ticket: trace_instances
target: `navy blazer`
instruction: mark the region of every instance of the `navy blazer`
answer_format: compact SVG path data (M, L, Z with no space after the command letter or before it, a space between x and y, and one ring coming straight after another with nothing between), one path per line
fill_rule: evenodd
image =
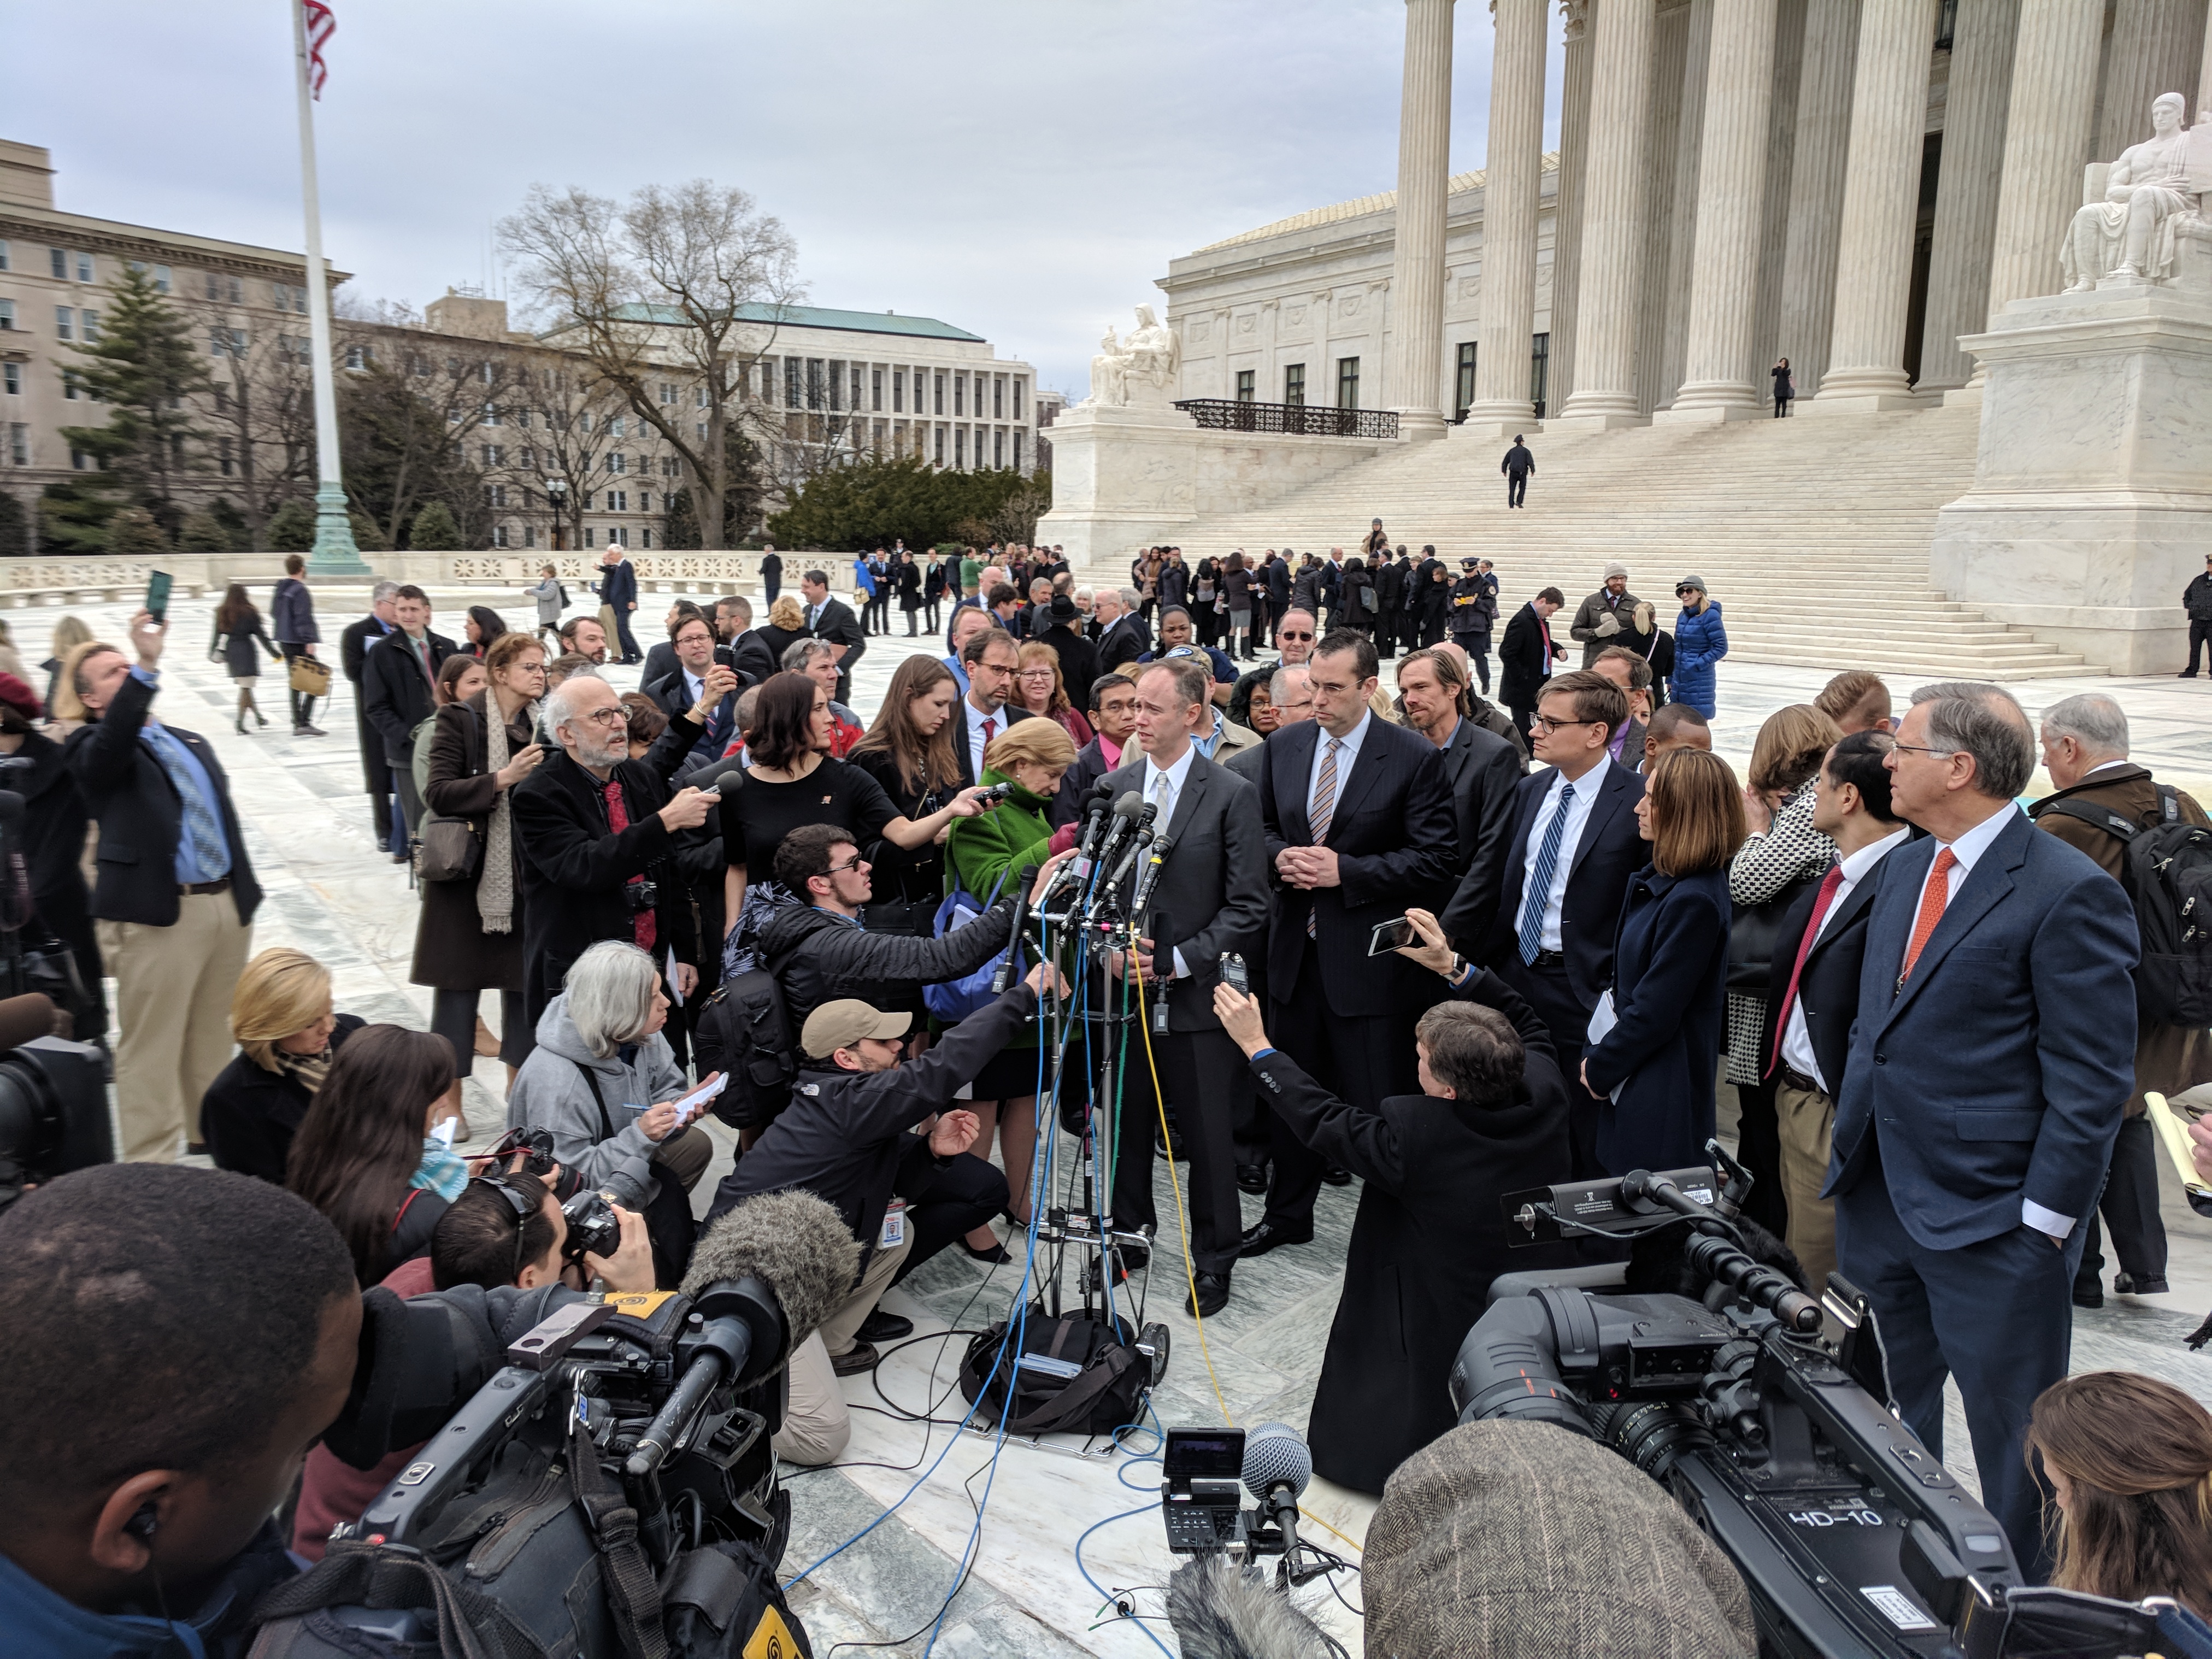
M1650 856L1636 820L1635 805L1645 788L1644 778L1608 759L1583 779L1601 778L1600 793L1577 843L1562 902L1561 939L1570 988L1585 1010L1594 1008L1600 994L1613 982L1615 939L1630 880ZM1529 834L1557 770L1547 767L1520 781L1511 840L1504 855L1502 883L1483 957L1503 973L1518 963L1517 928L1526 877Z
M183 828L183 802L167 770L139 737L156 690L131 674L124 678L103 718L70 734L64 750L64 763L99 830L91 915L99 919L159 927L175 926L182 911L174 859ZM208 774L232 857L231 890L240 925L250 925L261 897L224 772L211 746L200 736L172 726L167 729L191 751Z
M1904 1228L1923 1248L1949 1250L2001 1236L2022 1224L2022 1200L2079 1221L2096 1203L2132 1084L2137 1017L2132 974L2140 950L2132 908L2118 884L2087 857L2015 812L1954 893L1902 989L1896 983L1937 842L1911 842L1886 856L1869 921L1856 1019L1838 1100L1826 1194L1846 1194L1879 1167Z
M1310 913L1315 919L1323 992L1331 1012L1346 1017L1377 1017L1433 1002L1432 975L1401 956L1366 957L1373 927L1415 907L1436 909L1449 892L1457 832L1442 756L1425 738L1372 714L1356 759L1340 784L1324 844L1339 854L1340 886L1306 890L1283 884L1274 861L1285 846L1312 844L1307 796L1321 725L1310 720L1279 728L1263 743L1259 785L1270 882L1278 893L1270 933L1268 984L1285 997L1295 985Z
M1731 902L1726 867L1677 878L1647 866L1631 878L1620 913L1613 962L1615 1024L1602 1040L1583 1051L1589 1088L1602 1097L1619 1087L1620 1098L1601 1104L1595 1149L1609 1175L1685 1167L1705 1161L1705 1143L1714 1134L1717 1061L1725 1018L1725 987Z
M1516 823L1517 790L1522 776L1522 757L1515 744L1462 715L1449 743L1441 750L1452 795L1457 837L1454 869L1459 879L1455 894L1438 920L1448 937L1470 955L1478 951L1489 935L1502 884L1504 863Z
M1887 854L1831 912L1802 968L1797 993L1811 1046L1832 1101L1847 1068L1851 1029L1856 1020L1869 918L1890 857ZM1817 883L1802 893L1783 918L1770 966L1759 1063L1763 1075L1774 1075L1768 1060L1776 1055L1782 1006L1819 890Z

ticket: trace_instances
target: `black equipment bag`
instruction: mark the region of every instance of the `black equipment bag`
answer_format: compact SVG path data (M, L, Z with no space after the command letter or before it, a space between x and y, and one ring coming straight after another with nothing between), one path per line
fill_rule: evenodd
M995 1322L970 1341L960 1364L959 1383L963 1396L977 1407L976 1422L994 1428L1003 1418L1007 1434L1032 1435L1053 1432L1098 1435L1135 1420L1142 1395L1152 1382L1151 1361L1135 1347L1135 1334L1125 1322L1073 1311L1054 1317L1040 1302L1030 1306L1025 1322L1019 1322L1020 1352L1013 1352L1008 1321Z
M672 1654L685 1659L750 1659L756 1653L766 1659L811 1659L812 1650L805 1626L793 1613L778 1579L775 1562L757 1547L742 1542L724 1541L679 1555L661 1581L660 1594L664 1626Z
M2135 974L2140 1017L2147 1024L2201 1027L2212 1023L2212 830L2180 818L2177 793L2170 785L2156 784L2160 817L2150 826L2141 826L2100 805L2066 799L2048 801L2038 808L2037 817L2057 812L2099 828L2123 842L2125 849L2126 889L2135 907L2142 951Z
M702 1005L692 1037L699 1075L722 1071L730 1083L715 1102L714 1112L726 1124L739 1129L766 1127L788 1103L798 1068L797 1041L784 999L772 969L765 965L733 976L717 988Z

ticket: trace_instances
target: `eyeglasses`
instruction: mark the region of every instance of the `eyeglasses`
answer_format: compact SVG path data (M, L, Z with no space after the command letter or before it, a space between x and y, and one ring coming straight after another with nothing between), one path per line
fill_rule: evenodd
M1540 729L1549 731L1584 725L1605 723L1598 720L1556 720L1540 715L1532 718L1530 724L1532 731Z
M1949 756L1959 751L1943 750L1929 746L1907 744L1901 742L1893 742L1892 748L1899 751L1916 752L1934 756Z
M611 728L623 727L628 724L628 713L617 705L586 712L577 718Z
M851 862L828 867L823 873L829 877L872 867L870 861L856 854Z
M1312 632L1295 632L1288 630L1279 631L1278 639L1303 641L1311 641L1316 636Z

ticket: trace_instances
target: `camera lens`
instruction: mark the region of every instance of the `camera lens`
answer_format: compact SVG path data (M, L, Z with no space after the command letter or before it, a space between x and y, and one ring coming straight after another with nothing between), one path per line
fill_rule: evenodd
M1589 1413L1600 1437L1647 1474L1663 1480L1678 1460L1686 1454L1713 1444L1710 1432L1679 1406L1665 1402L1650 1401L1594 1407Z

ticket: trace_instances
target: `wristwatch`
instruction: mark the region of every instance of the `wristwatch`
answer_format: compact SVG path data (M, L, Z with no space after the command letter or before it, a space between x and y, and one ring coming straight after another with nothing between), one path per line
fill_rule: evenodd
M1449 969L1445 975L1449 982L1456 985L1468 970L1471 964L1462 956L1455 951Z

